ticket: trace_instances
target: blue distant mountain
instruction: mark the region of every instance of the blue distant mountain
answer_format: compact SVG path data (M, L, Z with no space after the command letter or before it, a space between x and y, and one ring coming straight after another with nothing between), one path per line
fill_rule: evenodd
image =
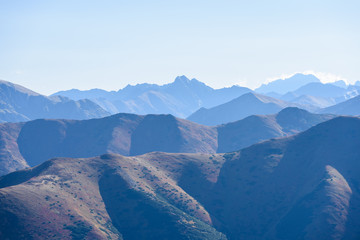
M251 115L257 115L274 114L287 107L296 107L300 105L295 104L291 103L267 96L255 93L247 93L226 103L216 106L212 108L202 108L195 112L186 119L193 121L200 124L212 126L226 123L236 121L242 119Z
M339 80L331 83L329 83L338 87L345 88L349 87L348 86L344 80Z
M148 84L146 83L133 86L129 85L118 91L114 91L108 92L103 90L97 89L82 91L75 89L55 93L53 96L61 95L74 100L85 99L90 99L108 111L114 114L120 112L140 114L171 114L178 117L186 117L195 111L202 107L212 107L229 101L245 93L253 91L248 88L236 86L228 88L214 89L195 79L189 79L185 76L177 76L174 82L164 85Z
M309 107L307 108L315 111L317 107L318 108L323 108L331 106L347 100L354 97L359 95L360 91L360 87L355 85L348 85L343 81L339 81L332 83L309 83L295 90L296 91L289 92L281 96L278 96L279 99L307 106ZM313 109L310 107L313 106Z
M320 110L319 112L324 113L329 113L341 115L346 115L359 116L360 114L360 96L356 96L356 97L349 99L343 102L337 104Z
M314 83L310 83L303 86L299 88L292 92L293 93L298 96L303 95L309 95L319 97L329 98L334 97L341 97L347 94L347 89L342 87L337 86L329 83L328 84L324 84L320 82L315 83L314 81Z
M320 80L316 77L314 75L310 74L304 75L306 74L297 73L291 77L284 79L279 79L271 82L267 84L262 84L259 88L255 89L256 92L264 94L271 93L271 92L279 94L285 94L285 93L293 91L309 83L320 83Z
M78 119L101 118L111 114L95 103L87 99L84 99L75 101L65 97L59 96L47 97L32 91L22 86L5 81L0 81L0 122L19 122L42 118Z

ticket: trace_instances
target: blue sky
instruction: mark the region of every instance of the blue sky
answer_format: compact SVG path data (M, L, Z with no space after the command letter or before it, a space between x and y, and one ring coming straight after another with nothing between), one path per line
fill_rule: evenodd
M327 81L342 78L352 82L360 79L360 26L360 1L193 1L110 1L72 1L0 0L0 79L18 83L44 94L49 94L59 90L74 88L84 89L97 88L116 90L130 84L146 82L162 84L170 82L178 75L183 75L200 80L215 88L236 84L253 88L270 79L298 72L315 72Z

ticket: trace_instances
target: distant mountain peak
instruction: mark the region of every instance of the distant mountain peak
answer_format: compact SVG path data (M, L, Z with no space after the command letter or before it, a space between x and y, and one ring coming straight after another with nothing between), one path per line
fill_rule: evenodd
M31 90L20 85L9 82L4 80L0 80L0 87L1 85L9 87L15 90L16 91L29 95L34 96L38 96L42 95Z
M298 112L301 113L309 113L309 112L303 109L296 107L288 107L283 109L277 114L290 114Z
M337 81L329 83L338 87L345 88L346 89L348 85L346 81L342 80L339 80Z
M175 79L174 83L179 83L186 84L190 83L190 80L184 75L180 76L177 76Z
M254 90L260 93L266 93L273 92L281 94L284 94L288 92L294 91L300 87L301 87L309 83L315 82L319 82L320 84L320 80L315 76L311 74L309 74L297 73L292 76L288 78L275 80L266 84L263 84L258 88Z
M267 96L254 92L248 92L250 93L246 93L239 97L238 99L245 99L254 100L258 100L264 103L275 102L282 102L284 101L271 97Z

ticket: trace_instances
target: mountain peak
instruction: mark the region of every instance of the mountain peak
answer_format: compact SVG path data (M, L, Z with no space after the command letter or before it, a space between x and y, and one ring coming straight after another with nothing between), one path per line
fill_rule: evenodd
M329 83L338 87L345 88L346 89L348 85L344 80L339 80L337 81Z
M284 103L284 101L271 97L267 96L254 92L248 92L250 93L246 93L239 97L238 99L258 100L264 103L271 103L269 102L278 103Z
M288 92L293 91L309 83L316 82L320 82L320 80L315 76L311 74L310 74L297 73L292 76L288 78L284 79L280 79L270 82L267 84L263 84L258 88L254 90L261 93L275 92L280 94L284 94Z
M174 83L179 83L186 84L190 83L190 80L184 75L180 76L177 76L175 79Z
M280 115L284 115L298 113L309 113L309 112L303 109L301 109L297 107L288 107L283 109L277 114Z
M39 96L41 95L31 90L20 85L9 82L4 80L0 80L0 87L3 86L3 87L5 86L11 88L16 91L21 93L33 96Z

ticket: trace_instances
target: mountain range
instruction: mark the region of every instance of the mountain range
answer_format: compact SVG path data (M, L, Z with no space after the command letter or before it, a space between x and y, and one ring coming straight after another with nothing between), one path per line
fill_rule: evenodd
M130 85L116 92L97 89L87 91L71 90L47 97L15 84L0 81L0 146L0 239L260 239L274 240L291 239L360 239L360 227L360 118L343 115L360 115L360 84L349 85L342 81L324 84L313 75L297 74L289 78L265 84L254 91L236 86L220 89L213 89L194 79L190 80L183 76L177 77L174 82L165 85L147 84ZM189 116L187 120L178 117Z
M353 117L338 117L320 124L294 136L266 141L232 153L220 154L150 153L141 156L129 157L113 154L107 154L87 159L59 158L49 160L36 167L8 174L0 178L0 239L85 239L270 239L360 239L360 174L360 119Z
M100 155L104 153L114 153L129 156L138 155L150 152L157 151L176 153L210 153L234 151L258 142L272 138L287 136L303 131L321 122L331 119L333 115L321 114L313 114L297 108L287 108L275 115L263 116L252 116L233 123L212 127L197 124L190 121L176 118L171 115L149 115L119 114L104 118L87 120L63 120L59 119L47 120L42 119L21 123L6 123L0 124L0 175L37 165L51 158L58 157L91 157Z
M201 124L212 126L225 123L232 122L237 120L242 119L248 116L256 114L273 114L287 107L298 106L296 104L283 101L278 99L255 93L247 93L231 101L209 109L203 108L200 109L188 117L187 119L194 122Z
M354 85L347 85L343 80L332 83L324 84L313 75L296 74L290 78L275 81L256 89L257 93L247 88L236 86L228 88L214 89L195 79L190 80L184 76L177 77L174 82L165 85L147 84L130 85L118 91L108 91L97 89L82 91L76 89L59 92L49 97L44 96L18 85L3 81L0 82L0 122L18 122L44 118L57 119L87 119L103 117L116 113L155 114L171 114L177 117L190 119L202 124L213 125L235 121L254 114L269 114L277 112L285 107L294 106L302 108L312 112L323 112L323 109L346 101L358 95L360 86ZM272 98L272 99L258 93L267 89L275 90L264 94ZM280 91L291 90L284 94L274 92L277 87ZM356 112L356 110L348 110L348 112Z
M320 83L320 81L318 78L311 74L305 74L297 73L290 77L283 79L278 79L270 82L266 84L263 84L259 87L255 89L256 92L264 94L273 93L275 93L281 95L294 91L303 86L310 83Z
M311 74L302 74L298 73L286 79L279 79L263 85L255 90L256 92L276 98L286 101L302 105L309 110L316 111L320 108L325 108L347 100L360 94L360 89L359 85L348 85L342 80L337 81L330 83L322 83L318 78Z
M77 119L84 119L104 117L110 115L108 112L90 100L86 99L75 101L65 97L60 96L52 97L46 97L30 90L19 85L4 81L0 81L0 122L18 122L32 120L42 118L54 118Z
M148 84L146 83L133 86L129 85L118 91L113 91L109 92L104 90L96 89L83 91L75 89L66 91L57 92L52 96L64 96L74 100L89 99L100 105L107 111L113 114L118 113L153 114L171 114L177 117L185 118L195 111L202 107L212 107L229 101L243 94L251 91L250 89L237 86L233 86L229 88L214 89L195 79L189 79L185 76L177 76L174 82L164 85Z
M322 109L319 111L317 112L324 113L331 113L341 115L360 116L360 107L359 109L360 103L360 96L356 96L356 97L350 99L346 101L338 103L338 104Z

